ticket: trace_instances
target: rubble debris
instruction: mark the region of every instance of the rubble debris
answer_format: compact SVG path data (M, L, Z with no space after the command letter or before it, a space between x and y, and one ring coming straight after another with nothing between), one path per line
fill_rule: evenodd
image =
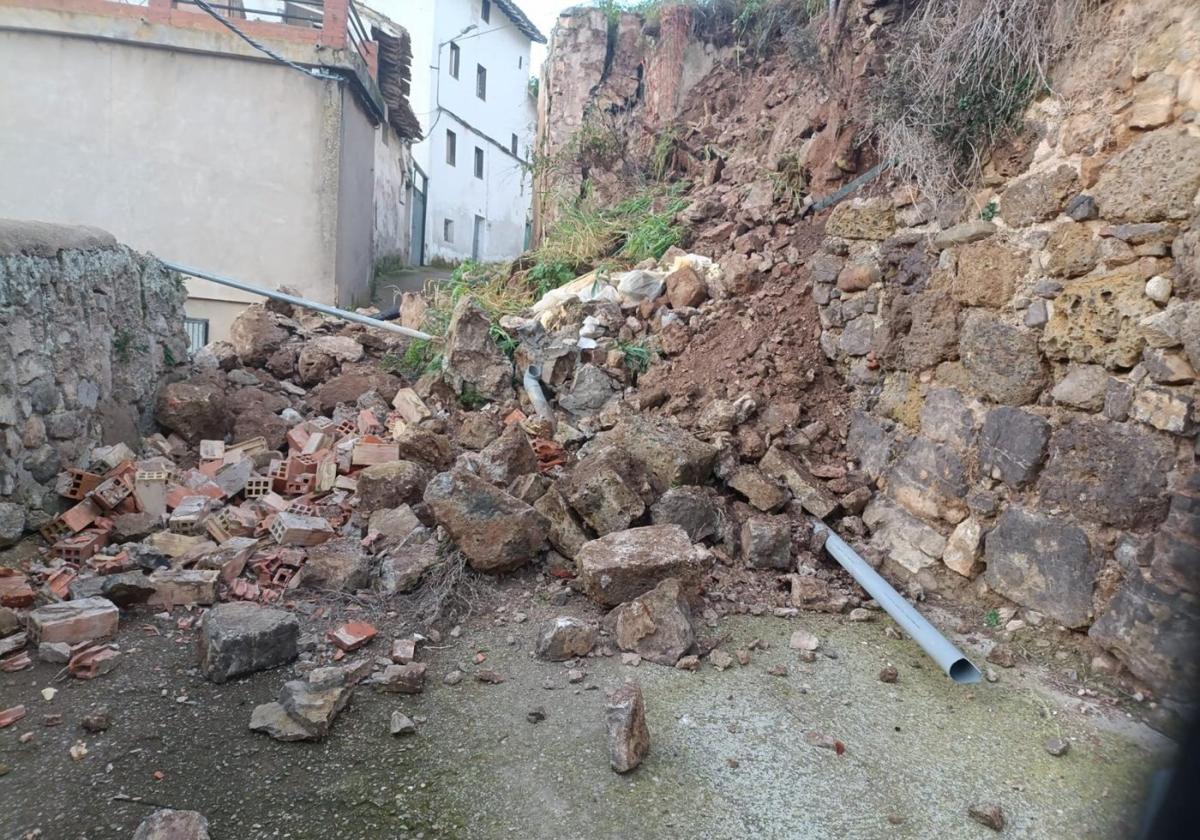
M360 621L352 621L330 631L327 635L330 641L338 648L344 652L352 652L368 644L377 634L377 629L371 624Z
M794 650L801 651L816 651L820 646L820 642L817 636L804 628L800 628L792 632L789 642L789 646Z
M583 591L589 598L603 606L612 607L635 598L667 577L685 578L698 573L707 560L707 552L701 547L692 544L683 528L677 525L652 525L615 532L583 544L575 558Z
M17 705L0 711L0 728L4 728L17 722L26 716L26 707L23 705Z
M417 730L416 725L411 718L399 711L396 711L391 714L389 729L390 733L395 736L411 734L415 734Z
M652 590L615 608L605 619L605 625L610 629L619 650L636 653L642 659L668 666L674 666L695 645L695 634L692 624L691 610L679 579L667 577Z
M424 689L427 667L425 663L412 662L405 664L393 664L389 665L373 679L375 685L379 690L391 693L414 694L421 693Z
M596 629L580 619L568 616L561 616L548 622L539 634L535 648L535 653L539 658L549 661L563 661L589 655L596 642Z
M112 726L112 715L110 711L107 707L101 707L91 711L82 717L79 724L87 731L93 733L98 733L106 731Z
M291 613L244 602L218 604L204 616L199 632L200 672L214 683L223 683L234 677L283 665L295 659L298 654L299 622Z
M1050 738L1045 741L1043 745L1046 752L1052 756L1059 757L1066 755L1070 747L1070 742L1062 738Z
M968 814L971 819L997 832L1002 831L1007 823L1001 806L996 803L980 803L968 807Z
M639 766L649 752L650 736L646 723L643 694L640 684L634 681L629 681L608 696L605 705L605 720L608 737L610 762L613 770L619 773L627 773Z
M209 840L208 822L204 816L195 811L163 809L156 811L141 822L133 835L133 840Z

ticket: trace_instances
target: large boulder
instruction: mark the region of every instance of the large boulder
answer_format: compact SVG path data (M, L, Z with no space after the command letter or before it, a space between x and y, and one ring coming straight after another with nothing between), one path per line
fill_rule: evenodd
M473 568L482 571L506 571L527 563L547 546L547 525L542 516L530 506L472 474L457 470L439 474L429 481L423 498L438 523L448 531Z
M711 473L718 453L717 448L696 438L672 421L638 414L623 418L615 427L597 438L594 447L615 447L642 465L659 493L670 487L689 484L703 484Z
M491 337L491 322L485 312L468 297L463 297L455 306L448 329L443 357L443 375L455 392L461 395L472 393L486 400L499 401L512 397L513 365Z
M1098 418L1082 417L1070 421L1054 431L1050 443L1050 457L1038 483L1043 505L1061 507L1085 521L1125 528L1150 527L1160 522L1168 512L1167 475L1174 463L1174 446L1167 436L1150 430L1107 422Z
M557 487L552 486L533 503L533 508L543 516L547 524L547 538L556 551L568 558L574 558L580 549L590 538L588 534L575 518L570 506Z
M268 608L246 602L230 602L217 605L205 615L201 627L199 641L201 673L211 681L221 683L238 676L283 665L295 659L298 654L299 623L294 615L282 610Z
M603 606L614 606L637 597L668 577L686 577L698 571L703 565L706 553L692 544L683 528L675 525L653 525L611 533L583 545L575 557L580 580L585 595Z
M231 420L222 383L215 377L204 375L188 380L166 384L159 392L156 409L156 417L160 425L178 434L190 443L196 444L202 439L214 439L223 440L229 430Z
M690 608L683 587L677 578L667 578L659 583L655 588L633 600L616 607L604 620L620 651L637 652L643 659L671 667L691 649L695 641Z
M262 304L254 304L245 308L230 325L230 342L242 364L248 367L262 367L289 337L289 333L283 326L284 320L281 316L269 311Z
M385 401L390 403L402 384L401 380L394 376L369 366L365 362L360 365L347 366L341 373L325 381L312 390L305 398L305 402L317 412L324 415L330 415L337 405L344 403L355 404L361 395L374 391ZM355 366L355 370L348 369Z
M1092 606L1092 587L1096 572L1087 535L1080 528L1061 518L1010 507L1000 518L995 528L986 535L984 556L987 567L984 579L992 589L1020 605L1040 611L1069 628L1083 627L1090 622Z
M397 508L405 504L412 504L420 501L430 476L426 468L412 461L400 460L366 467L358 476L356 491L358 499L358 509L361 514L368 515L379 510Z
M995 316L979 311L974 311L968 315L961 332L959 351L962 362L970 377L970 382L979 393L998 403L1009 405L1022 405L1034 400L1047 382L1047 376L1039 351L1037 333L1014 326Z
M1109 221L1124 222L1151 222L1169 219L1186 219L1193 211L1193 201L1200 186L1200 138L1181 132L1163 130L1145 133L1106 165L1092 191L1102 217Z
M896 229L895 211L892 201L884 196L876 198L855 199L838 204L829 216L825 230L828 235L851 239L886 240Z

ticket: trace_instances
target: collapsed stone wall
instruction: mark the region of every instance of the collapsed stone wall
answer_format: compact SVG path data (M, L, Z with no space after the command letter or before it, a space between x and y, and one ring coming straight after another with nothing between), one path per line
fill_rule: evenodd
M593 10L561 17L548 61L543 112L555 116L541 148L550 157L567 150L590 114L612 117L629 152L613 163L584 158L577 167L547 167L540 194L574 194L584 178L602 196L627 192L638 160L666 129L673 131L672 169L690 182L690 248L721 262L725 294L735 298L786 284L807 285L821 321L813 338L844 374L853 419L843 444L857 475L874 483L875 496L862 514L841 520L891 578L962 600L1012 604L1012 612L1029 625L1050 622L1084 633L1119 657L1136 677L1160 692L1184 693L1197 677L1191 645L1200 617L1196 568L1200 557L1199 480L1195 468L1195 369L1200 363L1200 217L1196 198L1200 183L1200 12L1192 5L1161 1L1112 3L1102 11L1095 47L1057 67L1053 90L1030 108L1023 127L986 164L982 191L958 207L935 207L899 178L885 176L834 209L805 222L797 206L802 195L824 196L875 162L854 115L884 66L898 3L853 4L841 46L816 65L780 55L746 73L733 54L701 44L690 53L708 55L712 72L683 86L688 52L646 31L639 17L623 15L610 31ZM679 104L674 114L662 109L661 87Z
M187 340L183 328L183 284L154 258L119 245L111 235L99 229L0 219L0 530L0 546L11 544L27 529L38 528L58 512L59 501L52 484L61 469L77 464L95 446L123 441L132 444L153 425L154 400L161 376L175 364L187 360Z

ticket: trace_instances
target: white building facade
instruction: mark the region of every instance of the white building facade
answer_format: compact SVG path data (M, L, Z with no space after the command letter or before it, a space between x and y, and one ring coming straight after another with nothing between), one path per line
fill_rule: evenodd
M413 57L410 102L421 124L423 139L411 149L415 166L413 213L418 214L409 259L414 263L504 260L514 258L525 249L530 228L532 198L531 155L536 128L536 98L530 92L530 46L546 40L512 0L370 0L370 5L402 24L411 35Z

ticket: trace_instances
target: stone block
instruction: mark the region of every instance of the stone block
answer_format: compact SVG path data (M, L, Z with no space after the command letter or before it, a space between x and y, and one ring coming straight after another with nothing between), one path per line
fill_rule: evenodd
M672 667L691 649L695 641L691 610L679 579L669 578L660 582L655 588L633 600L617 607L605 618L605 624L620 650L637 653L641 658L654 663Z
M482 478L462 471L440 473L430 481L425 490L424 499L438 523L447 530L474 569L482 571L503 571L513 569L530 561L546 546L547 524L544 518L533 508L492 485Z
M283 665L295 659L298 653L299 623L291 613L246 602L231 602L217 605L205 615L200 630L200 672L215 683L223 683L234 677Z
M1051 432L1049 423L1041 417L1011 407L996 407L988 413L980 436L979 457L980 468L987 474L1013 488L1024 488L1033 481L1046 456L1046 450Z
M1058 298L1042 334L1042 349L1052 358L1099 364L1110 369L1131 367L1139 360L1146 342L1146 332L1140 323L1143 318L1157 313L1157 307L1144 293L1142 278L1135 272L1126 271L1077 281L1069 285Z
M957 270L950 286L951 293L958 302L968 306L981 306L995 309L1002 307L1012 298L1017 282L1025 276L1030 266L1029 254L1015 245L996 239L989 239L960 247L956 251Z
M1014 326L990 314L975 311L968 315L962 329L959 347L961 360L975 389L993 401L1008 405L1022 405L1035 400L1048 380L1039 350L1037 333Z
M750 568L787 570L793 567L792 554L791 524L787 515L769 516L751 515L744 523L741 530L740 539L742 557Z
M608 534L583 545L575 558L583 591L590 598L603 606L614 606L637 597L667 577L685 577L696 573L703 565L706 553L694 547L683 528L675 525L652 525Z

